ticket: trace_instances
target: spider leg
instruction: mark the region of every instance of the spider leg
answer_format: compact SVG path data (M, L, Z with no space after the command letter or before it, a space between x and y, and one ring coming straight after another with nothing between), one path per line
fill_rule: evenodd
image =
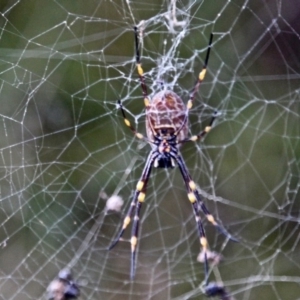
M139 218L140 210L145 198L146 189L147 185L150 175L153 164L158 155L158 153L152 150L148 156L148 157L140 179L137 184L135 192L129 208L123 222L123 225L117 237L114 241L109 247L109 250L113 248L119 241L123 235L127 226L130 224L132 217L134 211L134 215L130 242L131 244L131 279L133 279L135 274L136 250L138 240Z
M144 200L144 199L137 201L137 207L136 205L135 214L133 220L131 235L131 261L130 276L131 280L133 280L135 275L136 255L136 249L138 240L139 222L140 218L139 217L141 207ZM145 196L145 192L143 192L143 199Z
M176 135L180 132L185 125L187 121L190 109L192 108L194 99L197 92L201 84L205 77L207 69L207 66L208 62L213 38L213 34L211 34L207 50L207 52L204 64L202 69L199 74L196 82L192 91L190 95L190 99L188 100L186 109L185 118L180 128L176 131ZM211 124L204 129L199 135L188 138L178 142L179 143L181 143L189 141L195 141L202 138L211 128L212 125L217 115L217 113L215 112L210 123Z
M184 143L190 141L196 142L197 140L201 140L211 129L215 120L217 117L217 111L215 111L212 116L210 121L209 125L205 127L203 131L202 131L197 135L192 136L187 138L180 141L177 142L179 143Z
M204 228L201 219L199 211L199 207L194 194L191 189L191 183L193 183L187 170L187 168L183 160L180 155L177 155L176 160L177 162L185 183L186 187L188 191L188 197L192 205L196 222L197 223L198 233L200 240L200 244L203 250L204 256L204 261L205 281L206 286L208 283L208 265L207 252L208 244Z
M137 131L131 124L129 120L128 120L126 116L125 111L122 104L120 100L118 100L118 103L121 110L125 125L130 128L130 129L138 139L141 139L151 144L152 142L146 137L142 134L138 132Z
M175 158L177 162L185 183L188 191L188 197L191 202L192 203L197 202L209 222L213 225L223 234L229 239L233 241L238 242L238 240L229 233L228 234L227 230L218 223L213 216L206 207L204 203L201 199L200 195L197 189L197 187L195 183L192 179L185 164L185 163L180 155L176 155L178 156Z
M191 109L192 105L192 103L199 88L199 87L204 79L206 74L207 68L211 47L212 42L213 38L213 34L211 34L207 50L207 52L205 60L203 67L198 76L197 80L190 96L190 98L187 105L188 110Z
M199 212L199 206L210 223L211 223L230 240L238 241L233 237L221 226L217 222L213 216L206 207L202 200L198 191L195 183L192 179L184 162L181 156L178 153L175 157L174 153L173 155L176 160L181 173L188 192L188 198L192 204L196 221L197 222L198 232L200 239L200 244L203 250L204 254L205 266L204 265L205 271L205 284L208 285L208 262L207 257L208 243L203 226L201 220Z
M149 102L147 88L144 77L144 73L140 60L139 43L138 30L136 26L134 27L135 41L136 59L136 64L141 86L144 99L144 103L147 109L148 106L149 108Z

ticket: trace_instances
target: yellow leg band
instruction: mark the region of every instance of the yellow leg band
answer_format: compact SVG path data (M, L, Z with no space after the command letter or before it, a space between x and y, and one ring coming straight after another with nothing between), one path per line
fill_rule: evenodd
M140 202L144 202L145 197L145 193L141 192L140 193L138 197L138 201Z
M207 244L208 246L207 239L205 237L201 237L200 239L200 243L204 250L207 250Z
M204 68L199 74L199 80L202 81L203 81L204 78L206 74L206 68Z
M143 76L143 72L144 73L142 68L141 65L142 64L137 64L138 75L139 74L141 76Z
M206 128L205 126L205 132L207 133L211 130L211 126L207 126Z
M143 181L139 181L137 184L136 189L139 191L141 191L144 186L144 182Z
M131 243L131 247L132 251L134 251L136 247L137 243L137 237L133 236L133 238L132 236L130 241Z
M213 225L217 225L217 223L212 215L207 215L207 217L208 221L212 223Z
M144 103L145 107L149 107L150 106L150 102L148 98L144 98Z
M196 198L193 192L189 193L188 194L188 198L191 203L194 203L196 200Z
M144 137L142 134L137 132L136 135L137 138L139 139L143 139Z
M128 216L126 217L125 218L123 222L123 229L125 229L129 224L131 220L132 219Z
M129 127L131 127L131 125L129 121L130 120L124 119L125 125Z
M195 182L191 180L189 183L189 186L193 192L194 191L196 190L196 186Z

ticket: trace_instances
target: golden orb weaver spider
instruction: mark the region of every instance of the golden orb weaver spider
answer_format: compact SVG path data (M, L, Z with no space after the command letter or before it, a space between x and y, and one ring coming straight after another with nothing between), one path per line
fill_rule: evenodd
M186 107L181 99L177 94L170 90L161 91L154 95L151 101L149 99L143 71L140 60L138 29L134 26L136 59L136 64L142 90L146 112L146 129L147 137L136 131L127 118L123 107L120 101L118 101L124 120L126 126L130 128L137 138L144 140L150 144L152 148L149 154L140 179L137 184L135 192L121 229L117 237L108 249L112 249L118 243L127 227L130 223L133 216L133 222L131 236L131 267L130 276L133 280L135 273L136 255L136 251L138 239L139 221L140 210L145 198L147 184L150 177L151 170L153 166L159 168L173 168L177 164L182 175L187 191L188 198L192 205L197 225L200 242L204 255L205 284L208 285L208 261L207 256L208 244L200 216L201 209L208 221L220 230L229 239L236 241L224 228L220 226L202 201L196 185L189 173L185 163L179 151L179 147L183 143L190 141L194 142L204 137L210 130L217 115L215 111L209 124L200 134L188 138L188 114L192 106L195 95L201 83L204 79L212 42L213 34L211 34L204 65L199 75Z

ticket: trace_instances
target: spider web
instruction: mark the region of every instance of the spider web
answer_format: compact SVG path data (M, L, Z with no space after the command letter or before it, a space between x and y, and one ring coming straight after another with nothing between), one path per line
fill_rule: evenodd
M190 134L198 134L207 124L215 109L219 114L213 129L201 142L184 144L182 154L205 203L215 217L240 243L230 242L203 218L210 249L222 256L221 262L210 269L210 280L223 284L233 299L299 299L300 292L299 237L299 184L300 170L299 109L300 63L299 10L295 1L246 0L242 1L53 1L11 1L1 1L0 32L1 44L0 125L0 183L1 299L42 299L51 280L65 267L72 269L73 276L80 286L82 299L205 299L203 264L197 261L200 248L194 217L179 170L153 169L142 211L135 281L130 282L130 227L116 247L108 252L107 247L117 234L150 149L149 145L137 140L124 124L116 103L121 99L130 120L140 132L145 133L145 117L141 89L135 65L133 25L139 26L142 62L150 95L164 88L172 89L186 101L204 61L210 33L215 33L207 74L190 113ZM125 200L120 212L107 210L106 200L115 194Z

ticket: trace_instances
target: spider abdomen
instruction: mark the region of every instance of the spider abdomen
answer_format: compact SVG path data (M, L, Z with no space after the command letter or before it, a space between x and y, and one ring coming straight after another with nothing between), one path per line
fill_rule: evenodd
M182 140L188 137L188 120L185 120L186 116L186 106L178 95L172 91L164 90L154 95L149 104L146 108L146 129L149 140L154 141L154 136L166 137L170 137L177 133L178 140Z

